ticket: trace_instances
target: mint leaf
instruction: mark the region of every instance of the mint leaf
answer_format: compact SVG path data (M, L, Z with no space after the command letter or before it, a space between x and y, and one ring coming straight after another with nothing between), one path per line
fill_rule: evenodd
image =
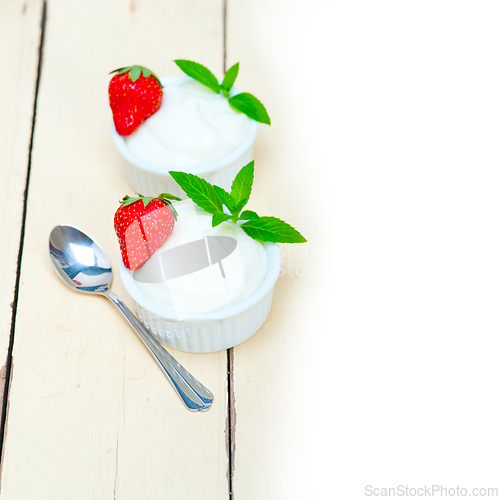
M224 222L231 219L231 215L226 214L222 212L218 212L214 214L213 213L212 222L212 227L215 227Z
M170 171L169 173L176 182L182 188L189 198L201 208L210 213L223 212L221 200L219 199L213 186L204 179L193 174L176 171Z
M228 96L228 92L229 92L233 86L238 74L239 67L239 63L237 63L234 65L226 71L224 77L223 81L221 85L224 90L227 91L227 93L226 97Z
M254 220L259 218L258 213L257 215L254 211L248 210L246 210L242 212L239 217L240 220Z
M213 186L218 196L223 204L228 208L231 213L234 213L236 209L236 205L230 193L229 193L222 188L218 186L215 185Z
M211 89L219 95L221 88L216 77L209 69L202 65L193 61L185 60L176 60L174 61L181 70L186 74L195 80Z
M232 184L230 193L238 209L237 214L242 209L247 202L251 194L252 187L254 176L254 161L251 161L238 172ZM239 206L244 199L246 202Z
M307 241L299 232L290 225L280 219L273 217L260 217L260 218L246 222L239 226L244 230L246 234L254 239L264 242L281 243L301 243Z
M239 213L246 204L248 203L249 199L250 198L245 198L239 202L236 206L236 207L234 215L238 215Z
M252 119L259 122L270 125L271 123L270 118L264 106L256 97L251 94L245 92L229 98L228 103L235 109L245 114Z
M222 84L219 84L217 79L213 73L206 67L193 61L180 59L174 61L183 72L195 80L209 88L217 94L222 93L224 97L229 97L231 88L232 88L237 77L239 69L239 63L237 63L226 71L224 77ZM249 93L245 92L229 98L228 101L232 108L247 115L250 119L269 125L271 124L270 118L264 106L256 97Z
M156 197L159 199L164 200L166 199L171 200L181 201L181 198L180 198L169 193L162 193Z

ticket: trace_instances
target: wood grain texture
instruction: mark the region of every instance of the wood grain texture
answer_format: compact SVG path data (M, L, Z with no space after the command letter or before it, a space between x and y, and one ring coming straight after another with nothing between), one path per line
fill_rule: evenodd
M222 3L218 1L105 1L49 1L37 113L14 350L12 380L0 499L100 499L194 498L201 490L210 499L226 498L228 494L225 430L227 412L226 352L198 356L174 351L174 356L216 396L209 413L188 413L147 350L107 299L71 292L55 274L48 257L48 237L53 225L70 222L93 236L107 251L116 271L120 256L113 228L113 215L123 194L132 194L121 169L120 160L110 138L111 115L107 98L108 72L120 66L137 63L151 68L161 76L179 72L171 60L189 56L221 72L223 57ZM131 302L116 274L112 290L131 307Z
M324 198L318 195L319 177L328 164L327 157L321 158L322 164L315 163L308 144L309 124L305 115L307 104L303 92L303 79L307 71L305 65L288 46L300 28L307 33L313 27L291 19L293 10L300 2L243 2L229 0L228 6L227 45L227 65L241 62L237 86L257 96L266 106L272 121L271 127L261 126L255 150L255 185L249 207L260 214L278 216L300 230L309 241L304 245L281 245L283 260L281 274L275 288L272 309L268 320L254 337L234 349L235 437L233 486L234 496L239 500L262 499L294 499L309 497L296 495L296 486L301 477L294 472L300 461L297 452L301 430L300 409L304 396L304 377L308 358L313 351L313 336L323 318L317 318L316 313L324 286L329 236L322 228L327 226ZM306 43L301 35L299 43ZM305 481L310 486L311 477Z
M0 242L0 327L0 366L5 373L11 327L20 240L23 215L24 192L26 184L38 62L38 52L43 1L39 0L31 0L23 3L14 1L1 2L0 15L3 25L0 31L0 114L2 118L0 125L0 208L0 227L2 231ZM3 398L4 380L3 375L0 381L0 397Z

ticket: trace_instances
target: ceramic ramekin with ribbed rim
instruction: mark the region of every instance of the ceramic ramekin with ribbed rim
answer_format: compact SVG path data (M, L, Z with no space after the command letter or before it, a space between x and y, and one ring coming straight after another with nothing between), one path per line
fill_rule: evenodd
M179 321L173 309L154 302L143 294L133 277L133 273L125 268L120 258L120 276L127 291L133 300L135 310L141 321L159 342L169 347L192 353L204 353L220 351L237 345L248 339L259 330L267 318L271 307L274 286L280 273L281 261L281 253L278 244L264 244L268 259L268 266L267 273L261 285L255 292L244 300L230 307L202 314L186 320ZM178 211L183 210L180 204Z
M169 174L167 168L151 164L136 157L129 149L123 137L117 133L113 123L111 127L111 133L114 144L121 156L125 174L129 183L136 193L156 194L167 192L180 196L185 196L185 194ZM216 160L184 170L204 178L209 182L229 190L233 180L239 170L253 159L253 148L258 129L258 122L251 119L247 133L242 143L228 154ZM180 85L192 79L186 75L177 75L159 79L163 85L169 84ZM240 94L240 90L233 88L229 96ZM173 166L170 170L177 170Z

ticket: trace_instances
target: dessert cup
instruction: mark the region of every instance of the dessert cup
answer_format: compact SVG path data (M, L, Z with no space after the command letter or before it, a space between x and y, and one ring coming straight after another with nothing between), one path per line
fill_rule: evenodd
M274 286L280 273L281 257L279 246L275 244L265 243L264 248L267 255L268 265L266 274L260 286L250 295L236 304L180 320L173 307L161 304L150 299L140 288L135 280L131 271L127 270L120 259L120 275L123 283L133 302L135 310L141 321L156 339L161 343L166 346L188 352L197 353L215 352L227 349L242 343L256 333L261 327L267 318L271 307ZM176 205L177 210L180 214L188 205Z
M130 185L137 193L155 194L166 192L179 196L185 196L185 194L169 174L166 168L151 164L136 157L129 149L123 137L117 133L113 123L111 127L111 133L114 144L121 156L125 174ZM233 150L222 157L215 160L209 160L204 164L194 167L188 171L202 177L211 183L230 191L231 184L238 171L253 159L253 147L258 129L258 123L251 119L247 133L243 141ZM177 75L159 79L163 85L168 84L180 85L193 80L186 75ZM230 92L231 96L242 92L234 88ZM169 170L179 170L173 167Z

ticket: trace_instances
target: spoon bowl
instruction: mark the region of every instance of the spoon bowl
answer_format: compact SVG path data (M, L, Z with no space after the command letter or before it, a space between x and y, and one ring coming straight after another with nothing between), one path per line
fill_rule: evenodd
M97 293L101 294L109 290L112 280L112 270L109 258L101 247L87 235L75 227L67 225L59 225L54 228L50 234L49 243L50 256L55 269L64 282L71 288L78 291L89 293Z
M136 332L172 384L175 390L187 408L193 411L204 411L209 409L214 398L212 393L205 387L171 356L164 348L149 332L127 307L110 289L112 278L111 262L102 248L89 236L74 226L66 225L57 225L51 232L49 239L50 258L56 271L63 281L72 289L81 292L103 295L113 302Z

